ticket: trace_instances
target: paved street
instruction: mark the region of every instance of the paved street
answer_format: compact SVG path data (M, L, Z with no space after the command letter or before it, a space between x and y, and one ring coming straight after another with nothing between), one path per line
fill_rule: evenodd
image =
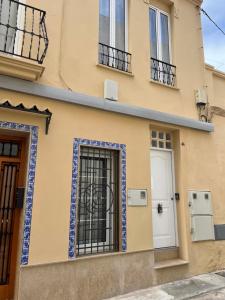
M110 300L174 300L197 299L202 300L225 299L225 282L224 271L219 274L211 273L192 277L192 278L169 283L151 288L143 290L136 291L129 294L111 298Z
M222 290L214 291L213 291L209 293L199 296L193 298L193 299L204 300L212 300L217 299L215 300L219 299L222 300L222 299L224 300L225 298L225 289L220 289Z

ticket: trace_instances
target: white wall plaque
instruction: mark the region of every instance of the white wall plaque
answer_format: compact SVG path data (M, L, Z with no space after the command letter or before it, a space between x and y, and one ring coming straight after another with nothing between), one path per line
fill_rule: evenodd
M147 190L145 189L128 189L128 206L147 206Z

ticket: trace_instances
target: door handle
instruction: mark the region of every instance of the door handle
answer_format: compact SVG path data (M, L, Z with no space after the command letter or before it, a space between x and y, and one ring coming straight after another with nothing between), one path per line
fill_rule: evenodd
M163 208L162 204L158 204L157 208L158 214L164 213L163 212Z

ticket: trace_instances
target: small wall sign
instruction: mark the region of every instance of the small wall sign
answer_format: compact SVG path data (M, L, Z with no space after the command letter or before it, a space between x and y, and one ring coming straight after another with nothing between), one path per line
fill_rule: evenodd
M147 189L128 189L128 206L147 206Z

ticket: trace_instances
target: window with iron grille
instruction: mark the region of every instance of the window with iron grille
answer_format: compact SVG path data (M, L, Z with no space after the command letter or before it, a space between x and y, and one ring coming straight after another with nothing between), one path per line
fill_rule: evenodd
M84 255L96 253L118 251L119 206L118 203L118 152L112 150L87 147L83 146L80 150L79 179L78 204L78 211L77 216L78 220L77 225L77 255Z

